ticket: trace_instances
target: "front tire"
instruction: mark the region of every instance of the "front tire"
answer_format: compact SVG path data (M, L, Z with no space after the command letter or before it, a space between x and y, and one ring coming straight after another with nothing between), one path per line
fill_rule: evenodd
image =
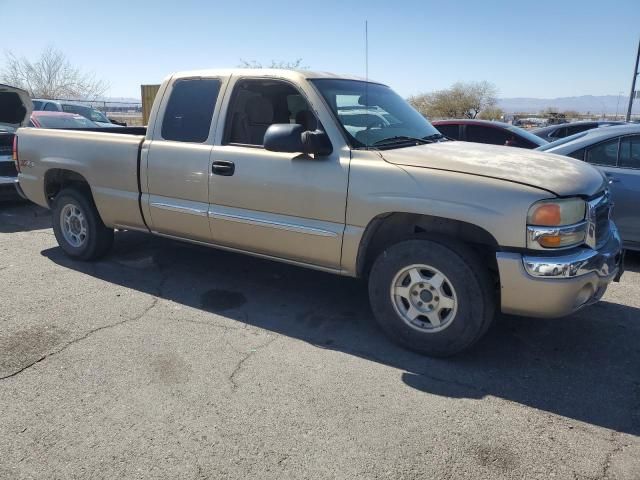
M60 246L70 258L86 261L97 259L105 255L110 249L114 240L114 231L105 226L101 219L93 201L89 195L73 188L69 188L61 191L56 197L53 204L52 214L54 234Z
M403 346L427 355L440 357L453 355L470 347L484 335L493 320L495 311L495 296L492 279L487 269L472 251L465 246L456 242L415 239L401 242L390 247L381 253L373 264L369 279L369 291L370 301L376 320L388 335Z

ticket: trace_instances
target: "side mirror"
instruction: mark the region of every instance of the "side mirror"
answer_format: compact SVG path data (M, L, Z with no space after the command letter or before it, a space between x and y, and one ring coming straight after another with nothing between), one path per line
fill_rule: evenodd
M304 131L302 125L296 124L272 124L267 130L264 137L264 146L266 150L277 152L297 153L297 152L322 156L326 156L332 153L333 149L330 141L326 133L320 130L310 131Z

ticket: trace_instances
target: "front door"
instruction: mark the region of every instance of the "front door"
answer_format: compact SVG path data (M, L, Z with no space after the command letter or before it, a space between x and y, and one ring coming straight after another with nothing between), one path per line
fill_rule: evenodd
M210 160L213 141L216 106L222 82L221 78L182 78L174 81L164 95L167 100L159 113L152 141L146 144L143 153L146 157L148 204L152 232L209 242L211 237L207 215L209 198L209 182Z
M349 157L349 148L336 148L337 141L332 154L319 158L301 154L269 152L262 147L265 130L273 123L300 123L307 131L319 128L317 117L303 93L286 81L271 79L247 79L237 78L234 83L226 115L225 127L220 144L213 150L209 216L214 243L257 253L333 269L339 269L345 218Z

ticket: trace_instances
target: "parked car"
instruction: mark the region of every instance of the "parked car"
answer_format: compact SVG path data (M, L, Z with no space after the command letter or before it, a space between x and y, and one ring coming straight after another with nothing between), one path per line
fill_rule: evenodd
M82 104L65 101L61 101L42 99L33 99L34 111L53 111L79 114L91 121L100 127L118 127L120 124L115 124L105 115L101 112L97 110Z
M34 111L31 116L29 123L29 126L37 128L62 129L95 128L99 128L99 125L89 120L82 115L62 112L40 111Z
M29 199L52 210L53 229L60 247L71 258L90 261L108 253L114 240L114 228L136 230L290 263L327 272L367 279L373 314L386 333L406 347L432 355L450 355L468 348L486 333L496 311L538 317L560 317L599 300L609 284L621 274L621 242L614 223L609 220L610 205L604 177L596 168L577 160L539 152L447 140L400 96L382 84L309 71L236 69L176 73L161 84L145 136L118 129L112 133L19 129L16 155L21 188ZM393 115L393 123L370 125L352 135L339 111L360 106Z
M431 122L442 134L451 139L460 140L471 142L510 146L531 149L536 148L547 143L546 141L536 136L521 128L506 123L494 121L457 119L455 120L442 120Z
M608 178L615 208L613 210L613 217L618 227L626 248L640 251L640 125L630 124L621 126L612 126L605 129L596 129L574 135L543 146L539 150L571 157L587 162L600 168Z
M18 180L16 167L12 155L12 150L15 131L18 127L26 125L27 120L31 112L32 106L27 92L18 88L0 84L0 200L12 200L18 198L18 192L16 188Z
M530 132L549 142L552 142L559 139L592 129L602 127L608 127L614 125L624 125L626 122L618 121L579 121L577 122L557 124L533 130Z

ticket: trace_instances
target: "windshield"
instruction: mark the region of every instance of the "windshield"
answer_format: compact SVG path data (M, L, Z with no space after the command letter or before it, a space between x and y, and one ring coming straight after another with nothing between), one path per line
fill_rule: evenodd
M312 81L330 107L354 147L376 147L384 143L387 148L390 144L385 141L400 140L395 146L407 146L406 139L416 139L441 138L442 136L423 116L414 109L401 97L388 87L383 85L361 81L337 79L316 79Z
M580 132L573 135L562 138L557 140L553 142L547 143L536 149L536 150L545 151L549 150L564 144L568 143L585 136L590 132L585 130L584 132Z
M506 128L510 131L518 134L519 136L524 138L536 145L540 146L544 145L548 143L547 141L528 131L522 128L511 125Z
M95 122L111 123L109 119L101 112L96 110L92 110L91 113L91 120Z
M41 115L35 118L42 128L94 128L98 126L89 120L79 115L54 115L49 116Z

